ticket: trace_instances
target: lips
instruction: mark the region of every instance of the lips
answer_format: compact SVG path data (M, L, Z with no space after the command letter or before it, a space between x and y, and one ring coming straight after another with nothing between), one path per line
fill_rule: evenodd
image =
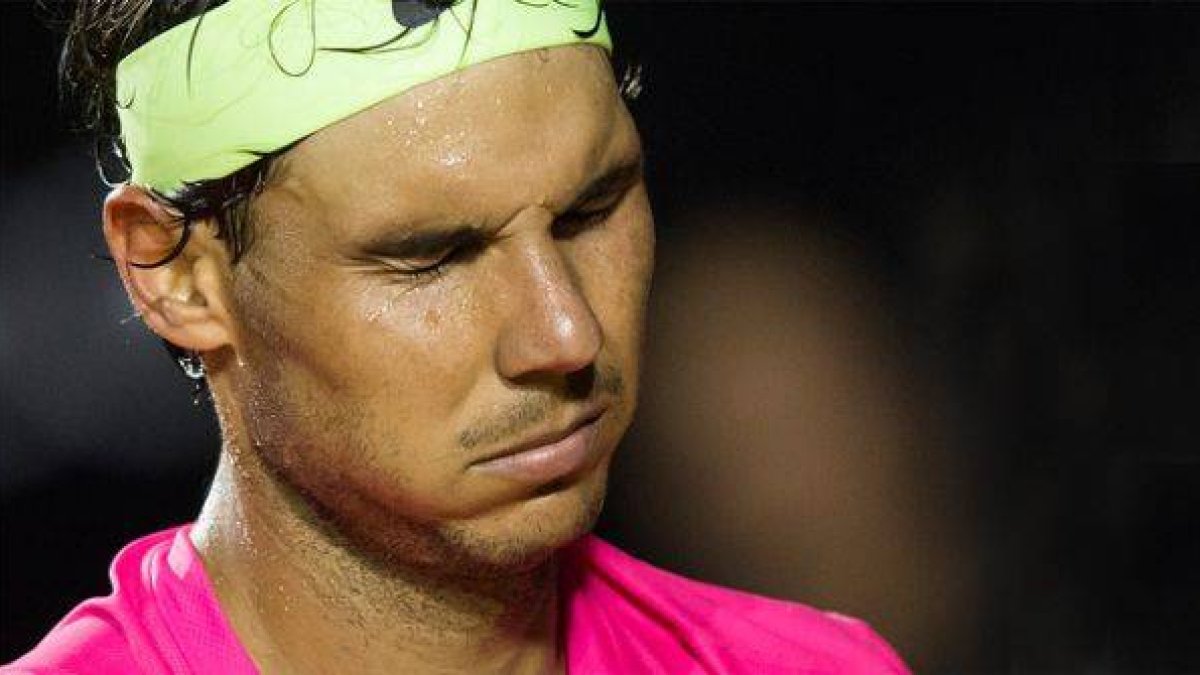
M603 409L583 416L565 429L539 436L473 463L469 468L473 471L510 480L527 483L543 483L567 477L593 465L600 450L596 442Z

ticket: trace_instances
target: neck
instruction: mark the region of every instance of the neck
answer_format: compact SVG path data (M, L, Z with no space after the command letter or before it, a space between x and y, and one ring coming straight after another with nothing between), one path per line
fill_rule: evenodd
M466 579L432 575L427 567L406 567L392 559L385 563L357 551L312 512L304 500L262 465L255 452L229 444L223 451L217 475L191 537L214 584L218 600L246 649L264 672L420 672L525 673L561 672L564 664L557 637L556 565L554 560L538 568L505 576Z

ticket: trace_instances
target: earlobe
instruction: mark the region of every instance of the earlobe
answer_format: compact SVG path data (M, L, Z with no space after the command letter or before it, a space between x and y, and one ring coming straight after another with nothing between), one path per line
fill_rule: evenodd
M205 222L185 224L180 214L142 188L127 184L116 187L106 198L104 208L104 234L111 254L132 303L148 327L159 336L182 348L201 352L214 350L230 344L231 333L223 299L225 290L222 271L227 262L223 245L213 237Z

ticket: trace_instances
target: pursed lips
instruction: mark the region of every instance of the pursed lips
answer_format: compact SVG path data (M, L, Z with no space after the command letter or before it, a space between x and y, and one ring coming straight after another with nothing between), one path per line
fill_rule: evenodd
M565 439L583 427L599 419L608 409L607 405L593 404L581 414L577 415L572 423L557 431L546 431L499 451L491 453L470 463L475 466L557 443Z

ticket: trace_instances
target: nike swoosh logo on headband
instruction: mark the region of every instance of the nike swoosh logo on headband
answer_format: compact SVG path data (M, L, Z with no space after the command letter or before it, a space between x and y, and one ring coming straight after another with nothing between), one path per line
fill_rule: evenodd
M398 24L409 29L420 27L432 21L443 12L455 4L454 0L391 0L393 16Z

